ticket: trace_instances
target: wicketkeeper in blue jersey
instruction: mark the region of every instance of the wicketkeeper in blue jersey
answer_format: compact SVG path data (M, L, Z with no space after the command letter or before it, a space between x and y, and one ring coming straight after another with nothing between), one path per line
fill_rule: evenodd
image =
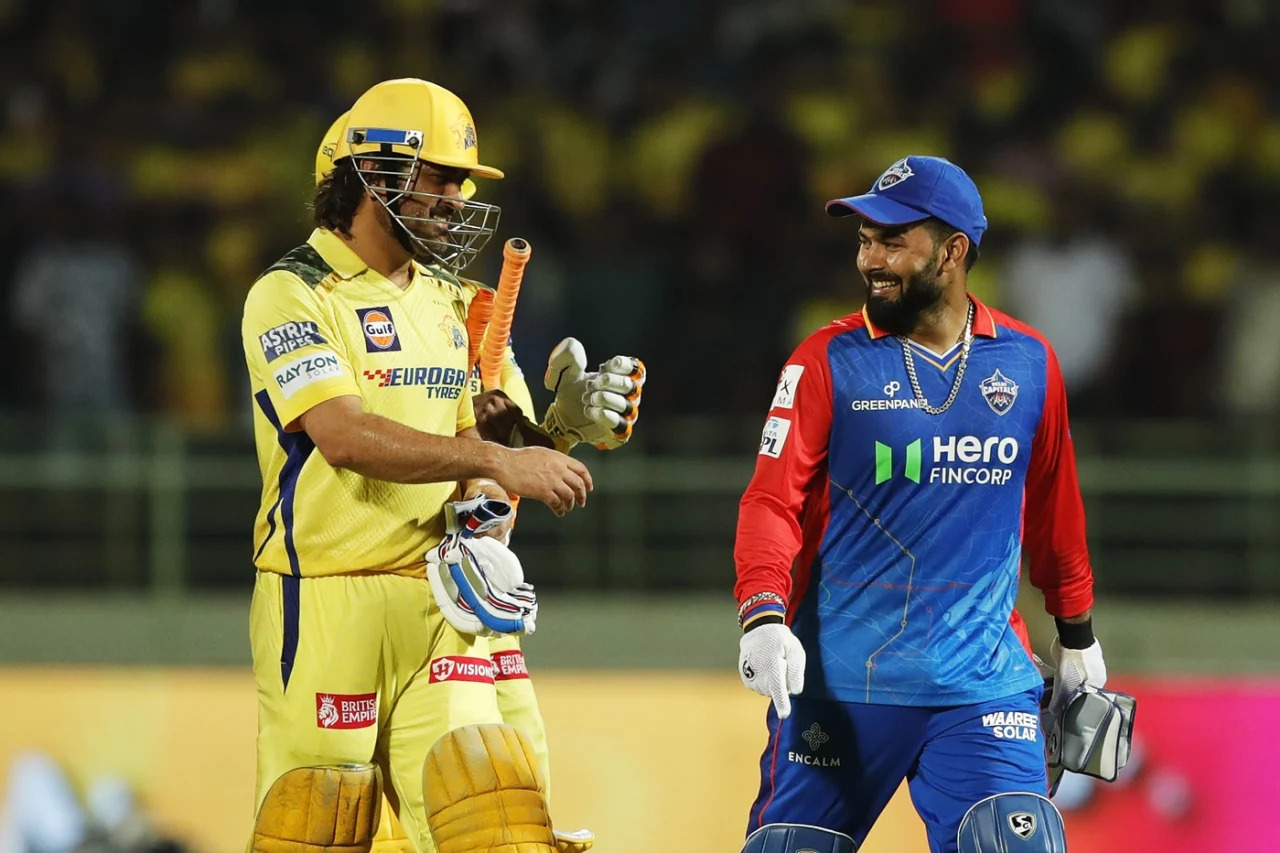
M1091 625L1092 580L1063 383L1054 350L1038 331L980 303L965 287L987 225L979 190L961 168L939 157L909 156L891 165L865 194L828 202L831 216L850 216L866 303L862 311L835 321L806 339L783 367L762 437L755 474L741 502L735 554L741 637L739 671L747 687L772 699L758 796L750 812L750 851L854 851L905 778L934 853L1003 851L1014 838L1025 853L1065 850L1061 821L1047 799L1045 751L1039 716L1043 679L1010 625L1023 557L1059 630L1050 652L1056 676L1050 713L1085 686L1103 688L1107 671Z

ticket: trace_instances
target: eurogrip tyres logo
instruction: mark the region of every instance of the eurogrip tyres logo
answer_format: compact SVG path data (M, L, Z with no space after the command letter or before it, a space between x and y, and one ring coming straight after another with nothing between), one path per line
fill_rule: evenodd
M1012 466L1018 458L1021 448L1014 437L936 436L927 443L922 439L916 439L898 448L880 441L874 442L875 482L877 486L900 476L909 482L954 485L1005 485L1011 481L1014 473Z

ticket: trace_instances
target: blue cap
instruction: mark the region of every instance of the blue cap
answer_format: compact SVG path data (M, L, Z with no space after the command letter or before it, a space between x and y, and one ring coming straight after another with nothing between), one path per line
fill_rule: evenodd
M838 217L856 214L875 224L889 226L907 225L933 216L968 236L977 247L988 225L979 191L970 177L960 168L944 158L928 156L911 155L891 165L874 183L867 193L852 197L832 200L826 203L827 214Z

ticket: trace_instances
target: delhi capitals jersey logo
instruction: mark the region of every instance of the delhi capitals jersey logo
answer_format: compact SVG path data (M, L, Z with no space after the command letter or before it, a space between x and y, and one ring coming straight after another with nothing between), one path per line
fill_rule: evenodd
M993 411L998 415L1005 415L1013 406L1018 394L1018 385L1006 377L997 369L994 374L981 382L979 386L981 393Z

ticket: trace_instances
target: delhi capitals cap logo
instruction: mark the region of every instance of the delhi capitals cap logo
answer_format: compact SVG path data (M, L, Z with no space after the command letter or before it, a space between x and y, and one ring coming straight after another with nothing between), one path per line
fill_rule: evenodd
M1006 377L997 369L994 374L981 382L979 386L981 392L992 410L998 415L1005 415L1013 406L1018 394L1018 385Z
M908 163L907 159L903 158L890 166L881 176L876 183L876 190L884 191L915 175Z

